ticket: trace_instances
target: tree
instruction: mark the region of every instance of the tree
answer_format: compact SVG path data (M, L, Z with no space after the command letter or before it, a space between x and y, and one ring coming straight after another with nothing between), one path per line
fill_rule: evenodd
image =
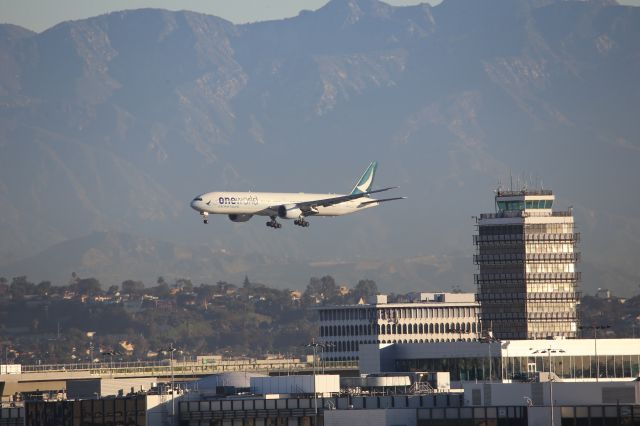
M0 277L0 297L5 295L9 294L9 287L7 279L4 277Z
M115 295L119 291L119 287L116 285L112 285L108 288L107 293L107 294L111 295Z
M141 295L144 291L144 283L140 281L126 280L121 283L122 292L123 294L134 295Z
M41 296L45 296L49 294L51 290L51 282L49 281L42 281L37 285L36 290L37 288L37 293Z
M354 301L357 302L361 298L368 298L377 295L379 292L376 283L372 280L366 279L364 280L360 280L357 284L353 292L355 299Z
M34 283L29 282L25 276L21 276L17 277L14 277L10 286L10 291L13 299L22 299L26 295L35 294L36 287Z
M312 277L304 293L303 297L307 302L316 300L325 301L331 300L337 296L339 292L338 288L333 277L328 275L321 278Z
M193 289L193 285L191 281L191 280L183 278L178 278L175 283L175 286L183 291L187 292L191 292Z
M153 295L162 299L167 298L170 294L170 290L169 286L166 282L162 281L163 282L158 282L158 285L150 289L152 295Z
M80 279L75 285L76 290L80 295L84 295L93 296L98 295L102 293L101 283L95 278L87 278L85 279Z

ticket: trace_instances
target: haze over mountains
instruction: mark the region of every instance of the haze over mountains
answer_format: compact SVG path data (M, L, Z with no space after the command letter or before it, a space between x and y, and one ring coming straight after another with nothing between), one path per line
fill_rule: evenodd
M200 14L147 9L115 13L61 24L39 34L9 24L0 27L0 276L26 275L33 279L65 280L74 271L113 284L130 277L152 283L158 275L190 277L195 281L233 279L248 273L253 280L303 289L310 274L333 273L340 280L374 279L386 291L450 289L454 284L472 291L474 214L493 211L493 192L500 178L507 187L510 172L522 182L554 189L559 207L573 206L582 240L584 289L609 287L622 294L633 293L640 280L637 254L640 249L640 119L640 8L620 6L610 1L495 0L446 0L438 6L393 7L374 0L333 0L321 9L289 19L243 25ZM307 230L286 223L280 232L267 228L259 218L238 225L218 216L205 227L187 203L197 194L214 189L323 192L346 191L373 158L380 162L376 186L399 185L407 200L341 219L315 219Z

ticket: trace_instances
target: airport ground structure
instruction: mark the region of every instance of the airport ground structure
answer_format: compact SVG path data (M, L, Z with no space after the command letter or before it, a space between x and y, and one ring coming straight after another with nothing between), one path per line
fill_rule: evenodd
M640 425L640 381L615 382L605 381L584 383L555 382L548 377L532 382L506 383L498 381L467 381L460 387L446 387L429 380L421 381L419 374L378 375L358 378L361 384L353 388L354 378L341 378L336 375L317 375L264 377L248 376L242 373L224 373L215 377L218 381L193 383L191 389L166 392L142 392L125 396L96 397L59 401L27 401L21 412L23 417L7 424L41 425L46 424L72 425L81 424L141 425L292 426L365 426L496 425L530 426L557 425ZM130 385L123 379L123 386Z
M577 308L579 302L576 241L572 212L554 212L552 191L497 191L495 212L477 218L478 232L475 236L478 294L424 293L407 303L389 303L384 295L352 305L318 307L318 341L311 343L315 355L306 360L250 361L199 360L199 365L174 362L155 366L92 365L86 370L59 369L46 372L25 366L19 375L58 374L60 380L67 379L61 401L26 400L22 407L4 407L0 412L0 425L84 424L166 426L416 426L447 425L524 426L640 425L640 339L598 339L598 326L593 325L594 339L577 339L579 327Z
M416 300L406 303L388 303L388 295L378 295L354 305L332 305L317 308L319 319L319 341L323 346L321 357L329 361L340 361L357 360L360 345L371 344L470 341L477 340L480 336L480 328L478 320L479 305L475 300L474 293L420 293Z
M155 362L123 362L27 365L12 365L4 370L10 370L10 374L0 374L0 387L1 401L8 404L15 399L16 394L36 394L55 399L58 394L65 395L70 383L80 380L103 379L119 379L128 380L142 378L155 378L160 382L169 380L173 376L177 382L190 382L209 375L230 372L256 373L280 375L297 374L311 374L314 369L313 357L304 358L228 359L217 356L202 356L193 360L183 361L179 360ZM319 371L353 374L357 371L357 361L324 361L316 365Z
M369 374L434 371L444 371L449 372L452 385L461 386L464 382L489 381L508 383L535 381L540 374L552 374L555 381L570 382L622 382L636 380L640 375L640 339L568 339L564 340L516 340L473 342L461 342L418 344L393 344L365 345L361 346L359 366L361 374Z
M474 237L476 252L473 259L480 269L474 278L477 285L477 299L481 305L480 318L484 330L491 331L493 337L501 339L544 339L557 337L574 338L578 336L578 306L580 299L578 284L581 277L575 267L580 255L576 248L580 236L575 230L572 210L562 211L552 210L555 197L551 190L523 190L517 191L496 191L495 201L496 209L495 213L483 213L477 219L477 233Z

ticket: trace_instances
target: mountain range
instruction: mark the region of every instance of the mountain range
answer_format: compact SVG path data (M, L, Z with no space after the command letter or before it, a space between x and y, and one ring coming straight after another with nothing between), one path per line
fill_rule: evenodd
M498 186L541 186L554 189L560 208L573 208L582 240L584 290L607 287L621 294L633 293L640 280L636 256L640 247L640 168L640 119L640 9L609 1L511 0L445 0L441 4L394 7L375 0L333 0L323 7L288 19L240 25L199 13L147 9L117 12L82 20L62 23L38 34L10 24L0 28L0 275L61 280L78 271L111 284L130 277L152 283L159 274L214 281L250 274L253 280L302 288L309 274L334 272L347 281L373 277L384 290L472 288L474 215L493 211L493 191ZM236 224L221 216L204 226L188 203L197 194L216 189L274 191L347 192L369 161L379 160L378 186L396 185L407 200L341 219L315 219L307 230L288 225L276 232L257 220Z

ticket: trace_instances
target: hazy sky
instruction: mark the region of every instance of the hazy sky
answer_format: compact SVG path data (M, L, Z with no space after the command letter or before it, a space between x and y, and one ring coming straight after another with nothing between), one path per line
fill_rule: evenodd
M283 18L297 15L303 9L316 10L329 0L165 0L32 0L0 0L0 22L16 24L39 32L63 21L69 20L80 19L120 10L152 7L173 10L190 10L218 16L236 23L240 23ZM442 0L385 0L386 3L397 5L407 5L425 3L438 4ZM640 0L620 0L620 3L640 6Z

